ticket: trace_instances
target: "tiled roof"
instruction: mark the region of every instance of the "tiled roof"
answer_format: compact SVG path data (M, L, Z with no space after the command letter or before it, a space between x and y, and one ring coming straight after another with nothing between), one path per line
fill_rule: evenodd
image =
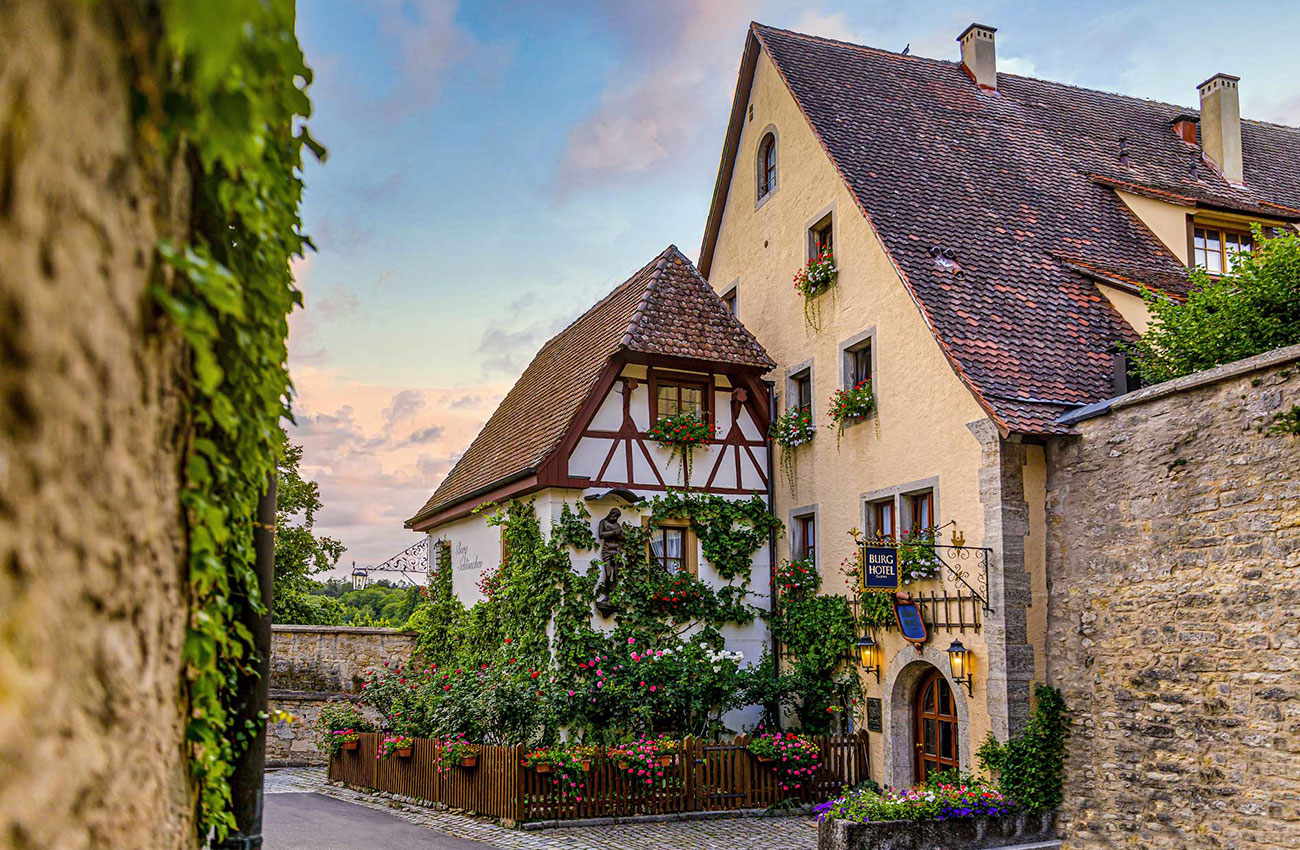
M543 346L424 507L407 524L503 483L536 471L558 446L612 356L621 353L668 356L765 372L774 365L760 345L732 314L676 246L670 246Z
M902 55L754 24L751 31L770 56L858 202L880 236L954 367L1008 430L1049 433L1061 411L1110 395L1111 366L1107 348L1133 334L1084 271L1130 277L1180 293L1185 291L1186 271L1114 193L1118 184L1267 216L1290 219L1300 207L1300 129L1242 121L1245 188L1232 186L1172 129L1174 117L1195 112L1182 107L1001 73L996 93L979 89L957 63ZM708 273L720 207L717 191L700 265ZM961 275L933 257L934 247L953 250ZM1119 162L1120 137L1127 139L1128 167Z

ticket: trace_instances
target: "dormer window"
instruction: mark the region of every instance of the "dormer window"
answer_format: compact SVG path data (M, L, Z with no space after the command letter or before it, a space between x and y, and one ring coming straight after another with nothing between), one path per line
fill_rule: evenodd
M1193 230L1193 249L1195 265L1213 275L1229 273L1233 270L1238 254L1253 250L1253 240L1250 232L1217 227L1196 226Z
M704 407L705 387L701 384L669 383L659 383L657 387L657 417L669 417L684 412L690 412L703 420L705 411Z
M776 139L774 133L769 132L764 136L759 145L758 151L757 174L757 197L761 200L775 191L777 186L777 162Z

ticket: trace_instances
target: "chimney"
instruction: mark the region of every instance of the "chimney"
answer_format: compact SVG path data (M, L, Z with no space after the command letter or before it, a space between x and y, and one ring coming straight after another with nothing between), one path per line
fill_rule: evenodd
M1243 182L1243 172L1238 84L1240 77L1220 73L1198 85L1201 104L1201 138L1203 151L1216 164L1223 175L1229 182L1239 184Z
M996 28L978 24L971 24L957 39L961 46L962 67L981 89L997 90L996 56L994 35Z
M1200 119L1196 116L1188 114L1180 114L1173 119L1173 127L1175 132L1183 141L1195 145L1197 140L1197 124Z

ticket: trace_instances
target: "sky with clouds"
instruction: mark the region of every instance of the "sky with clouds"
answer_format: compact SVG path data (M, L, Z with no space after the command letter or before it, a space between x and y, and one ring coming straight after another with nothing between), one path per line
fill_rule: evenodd
M1300 126L1299 3L1254 1L1018 2L924 0L656 0L649 2L450 0L299 0L299 36L314 72L312 133L330 148L325 165L308 165L304 217L318 250L295 266L307 307L291 317L290 366L296 389L293 440L304 445L303 473L319 481L325 506L317 526L348 546L342 565L379 563L417 540L401 524L420 508L543 341L671 242L697 256L747 26L750 20L894 50L955 60L957 34L974 20L997 27L999 70L1195 106L1197 83L1220 71L1239 75L1243 116Z

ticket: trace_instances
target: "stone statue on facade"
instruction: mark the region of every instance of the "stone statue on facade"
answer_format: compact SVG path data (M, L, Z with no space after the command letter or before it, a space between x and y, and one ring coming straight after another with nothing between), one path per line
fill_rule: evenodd
M609 599L617 586L618 578L618 560L626 533L620 520L622 512L617 508L611 508L604 518L600 520L597 530L597 536L600 542L600 558L602 563L600 592L596 604L597 608L603 616L609 616L613 609Z

